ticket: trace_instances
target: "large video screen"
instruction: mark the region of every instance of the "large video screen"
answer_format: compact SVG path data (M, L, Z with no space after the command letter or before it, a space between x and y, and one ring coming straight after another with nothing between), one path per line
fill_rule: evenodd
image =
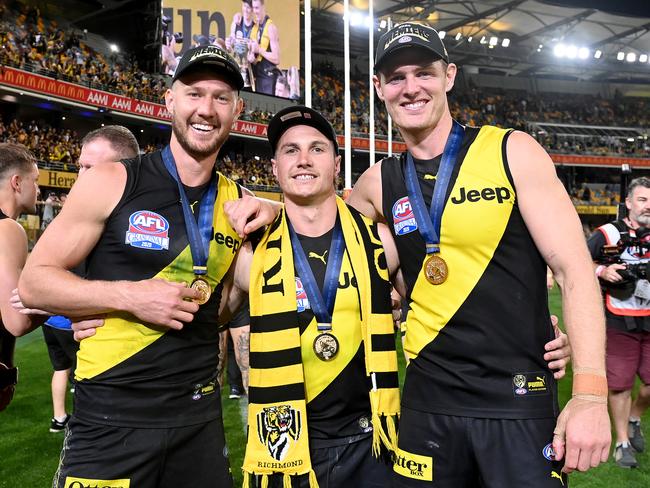
M161 62L163 74L173 75L177 63L183 53L191 47L212 44L221 46L231 53L240 66L247 90L285 98L300 99L299 67L300 63L300 31L299 0L163 0Z

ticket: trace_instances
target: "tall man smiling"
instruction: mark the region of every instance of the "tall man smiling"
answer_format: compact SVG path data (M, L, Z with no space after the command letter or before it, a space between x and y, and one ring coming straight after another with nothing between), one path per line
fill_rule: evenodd
M385 160L364 173L353 189L349 202L365 214L386 221L394 235L408 291L409 310L406 325L405 349L410 358L403 394L395 486L518 486L551 487L563 485L560 460L564 457L564 471L585 470L607 459L610 437L606 404L606 384L604 365L604 323L599 293L577 215L545 151L527 134L488 126L480 128L464 127L451 118L446 94L453 86L457 71L436 31L424 25L404 23L380 37L375 60L375 88L405 140L408 150L399 158ZM540 351L552 334L547 302L546 263L550 266L562 290L565 322L572 343L574 366L574 396L555 423L558 412L556 385ZM406 201L412 209L412 226L402 226L403 215L394 210ZM423 466L420 471L407 468L412 462Z
M244 84L237 65L228 54L214 45L188 50L182 57L165 100L173 121L170 144L162 151L119 163L107 163L88 170L77 181L60 216L50 225L35 248L21 278L19 293L26 306L74 316L106 314L105 324L81 344L76 375L75 413L68 425L59 469L54 481L54 487L118 484L143 488L232 486L225 446L217 381L218 332L216 322L223 279L235 255L232 249L239 241L222 216L223 201L241 196L241 188L214 170L216 157L243 105L238 93ZM68 271L87 258L86 280Z

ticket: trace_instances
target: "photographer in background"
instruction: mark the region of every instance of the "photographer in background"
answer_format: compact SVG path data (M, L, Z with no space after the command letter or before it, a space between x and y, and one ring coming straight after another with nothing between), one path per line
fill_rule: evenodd
M609 388L609 402L616 433L615 462L620 467L627 468L638 467L635 452L642 452L645 446L640 419L650 404L650 285L647 271L650 261L650 191L650 178L640 177L630 181L625 202L629 217L600 226L589 239L588 245L595 263L595 272L603 286L605 298L607 331L607 376ZM643 382L636 400L632 402L632 389L637 373Z

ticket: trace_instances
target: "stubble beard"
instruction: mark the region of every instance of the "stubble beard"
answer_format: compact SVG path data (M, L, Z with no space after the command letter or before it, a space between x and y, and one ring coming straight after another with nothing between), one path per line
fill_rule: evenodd
M642 227L650 227L650 215L646 214L642 214L637 216L636 220L638 224Z
M192 143L187 136L188 131L191 130L189 127L185 128L180 121L174 119L172 122L172 130L179 144L185 151L189 155L196 160L200 161L208 157L216 154L226 139L227 135L218 135L213 141L202 146Z

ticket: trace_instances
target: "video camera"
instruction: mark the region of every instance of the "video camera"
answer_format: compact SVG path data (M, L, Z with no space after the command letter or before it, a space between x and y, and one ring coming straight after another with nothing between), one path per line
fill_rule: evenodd
M616 244L603 246L601 253L595 261L599 264L608 265L615 264L624 264L627 268L623 270L617 270L617 272L623 279L623 283L635 282L642 279L649 280L650 276L650 262L631 263L621 260L621 254L626 250L631 250L639 256L643 256L650 252L650 228L641 227L635 230L635 236L630 235L629 230L620 231L620 241Z
M171 18L163 15L161 18L162 32L162 39L163 43L168 44L172 36L177 44L183 43L183 33L181 32L173 33L173 34L168 31L169 24L173 21Z

